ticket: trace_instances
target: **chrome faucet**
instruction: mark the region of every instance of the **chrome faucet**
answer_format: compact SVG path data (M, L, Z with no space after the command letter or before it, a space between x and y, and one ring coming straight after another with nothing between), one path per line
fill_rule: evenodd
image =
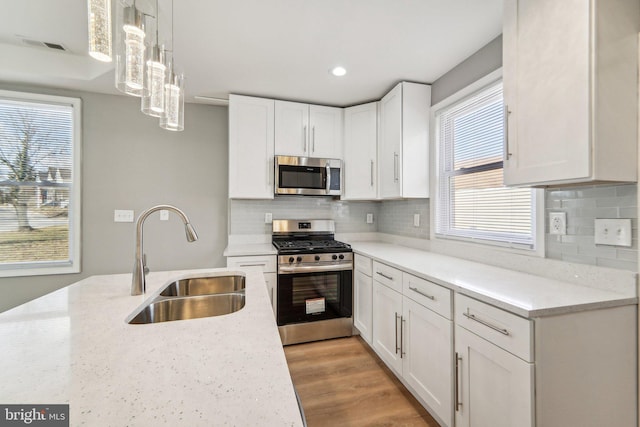
M134 265L131 289L131 295L140 295L146 292L146 283L145 276L149 271L146 265L146 257L143 250L143 225L146 218L153 212L161 210L167 210L175 212L182 220L185 226L186 237L188 242L193 242L197 240L197 235L188 218L184 212L174 206L168 205L157 205L146 210L140 214L136 222L136 238L135 261Z

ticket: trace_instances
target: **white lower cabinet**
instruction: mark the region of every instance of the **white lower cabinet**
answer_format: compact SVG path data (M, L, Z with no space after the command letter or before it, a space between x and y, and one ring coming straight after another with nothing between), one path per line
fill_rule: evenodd
M374 279L373 286L373 348L383 361L398 374L402 374L402 362L400 350L400 325L402 313L402 294L393 290Z
M447 306L451 305L450 291L440 286L379 263L374 263L373 298L373 348L382 360L393 370L419 401L421 401L444 426L453 426L452 392L453 382L453 322L412 298L416 296L426 299L430 304Z
M269 295L274 313L275 316L277 312L277 280L276 267L277 263L275 255L258 255L254 256L231 256L227 257L227 268L258 267L262 268L267 291Z
M455 331L456 381L454 406L456 407L455 423L456 427L534 427L533 407L534 389L534 365L523 360L461 327L456 325Z
M402 377L419 399L423 401L446 426L453 426L452 395L452 348L453 322L410 299L403 296L402 335L403 362L402 371Z
M367 275L363 271L354 270L354 326L360 332L360 336L370 345L372 344L372 310L373 282L372 277Z

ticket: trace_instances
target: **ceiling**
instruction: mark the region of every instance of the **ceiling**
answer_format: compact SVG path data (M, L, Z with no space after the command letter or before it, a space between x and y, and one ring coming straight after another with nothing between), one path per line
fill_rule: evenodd
M176 0L174 4L174 57L177 70L185 72L187 102L194 102L194 96L227 99L229 92L339 106L348 106L380 98L397 82L403 80L431 83L500 34L502 27L502 0ZM0 81L33 85L115 94L113 65L100 63L87 55L87 2L82 0L0 0L3 12L0 16ZM170 40L170 23L171 0L160 0L160 39ZM348 70L344 77L334 77L328 69L340 64ZM65 47L66 52L34 45L33 42L57 43Z

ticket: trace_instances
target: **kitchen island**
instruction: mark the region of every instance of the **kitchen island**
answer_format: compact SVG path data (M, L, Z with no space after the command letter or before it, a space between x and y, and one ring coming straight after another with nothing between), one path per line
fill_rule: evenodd
M131 274L93 276L0 314L0 384L0 404L70 404L70 425L105 426L203 426L236 425L301 426L302 421L261 270L241 269L246 276L246 306L237 312L221 316L132 326L125 321L130 314L149 302L168 283L182 276L220 274L228 269L193 270L150 273L147 277L147 293L140 296L130 296Z

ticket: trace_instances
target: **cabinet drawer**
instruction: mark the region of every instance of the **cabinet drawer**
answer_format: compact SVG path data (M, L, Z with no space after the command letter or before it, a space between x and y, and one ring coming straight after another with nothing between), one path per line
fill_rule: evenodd
M247 256L227 257L227 267L230 268L253 267L262 267L264 272L276 272L276 256L272 255L260 255L258 256Z
M359 271L368 276L372 277L372 259L370 258L355 254L355 267L356 271Z
M452 303L451 290L434 283L407 273L403 273L403 295L426 307L448 319L452 319Z
M373 260L373 279L391 288L400 293L402 292L402 271L397 269L378 262Z
M533 321L529 320L463 295L455 294L455 323L528 362L534 362L533 343Z

